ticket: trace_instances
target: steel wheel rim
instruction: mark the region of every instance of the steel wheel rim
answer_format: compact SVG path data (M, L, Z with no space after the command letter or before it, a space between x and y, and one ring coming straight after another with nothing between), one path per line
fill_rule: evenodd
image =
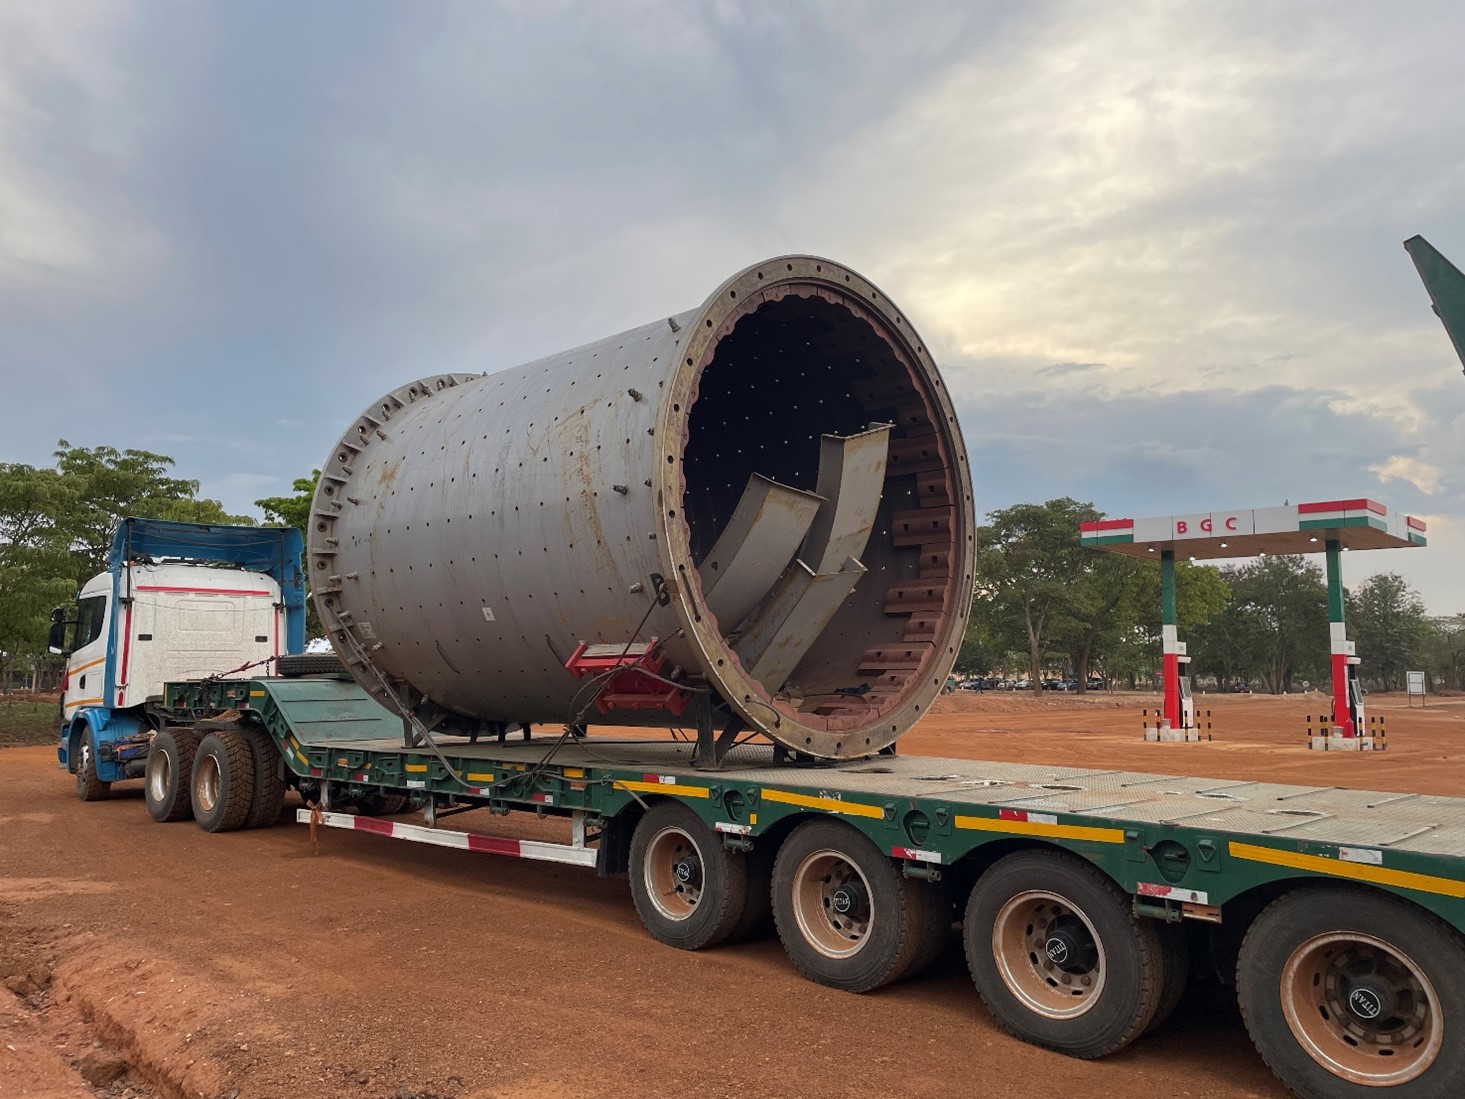
M171 785L172 773L171 763L166 753L159 751L152 755L147 764L147 789L150 800L157 805L166 800Z
M80 748L80 757L77 772L78 785L83 788L88 784L91 758L90 745L83 741Z
M1336 1076L1366 1086L1397 1086L1419 1077L1434 1063L1443 1045L1444 1023L1435 989L1420 967L1397 947L1371 935L1352 931L1316 935L1296 947L1284 966L1280 982L1281 1005L1291 1033L1307 1053Z
M1047 890L1028 890L1011 897L998 912L992 928L992 949L997 968L1006 988L1029 1009L1046 1018L1065 1021L1083 1015L1095 1005L1105 985L1107 968L1103 943L1088 916L1064 896Z
M197 762L194 786L194 797L204 813L212 812L218 803L220 795L221 774L218 762L211 756L204 756Z
M791 892L795 919L805 941L823 956L833 959L847 958L859 952L866 943L875 919L874 901L868 882L862 871L839 851L824 849L809 854L800 862L793 876Z
M643 864L643 879L649 899L660 915L669 920L680 922L693 916L701 899L704 885L702 855L690 833L677 826L667 826L658 831L649 842Z

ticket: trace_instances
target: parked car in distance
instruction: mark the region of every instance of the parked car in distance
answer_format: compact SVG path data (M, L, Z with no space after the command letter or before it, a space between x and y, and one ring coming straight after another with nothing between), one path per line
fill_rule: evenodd
M1106 688L1106 682L1102 677L1096 676L1091 676L1087 679L1086 686L1086 690L1102 690Z

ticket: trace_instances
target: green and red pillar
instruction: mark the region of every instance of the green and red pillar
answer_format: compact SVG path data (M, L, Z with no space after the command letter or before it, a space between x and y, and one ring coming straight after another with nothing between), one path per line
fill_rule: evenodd
M1175 557L1173 549L1163 549L1161 553L1160 565L1162 629L1163 714L1171 729L1179 729L1182 723L1180 689L1179 647L1176 608L1175 575Z
M1325 547L1330 639L1331 683L1333 704L1333 726L1343 737L1353 737L1359 733L1354 725L1349 688L1348 664L1351 655L1346 637L1344 613L1344 594L1341 578L1341 545L1339 539L1327 539Z

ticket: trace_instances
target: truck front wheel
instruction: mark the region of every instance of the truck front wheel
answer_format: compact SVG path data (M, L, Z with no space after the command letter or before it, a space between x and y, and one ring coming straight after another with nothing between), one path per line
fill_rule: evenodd
M208 733L199 745L192 769L191 793L195 820L206 832L218 832L238 829L246 822L252 806L255 783L254 759L246 735L236 731L222 730Z
M87 802L101 800L109 797L110 783L102 781L98 778L90 730L83 730L79 738L76 768L76 788L78 799Z
M1358 888L1302 888L1281 896L1263 911L1249 929L1238 957L1237 992L1245 1023L1261 1055L1288 1087L1306 1099L1374 1099L1384 1093L1394 1099L1443 1099L1458 1096L1465 1073L1465 941L1439 919L1399 898Z
M647 930L660 941L683 950L695 950L722 944L737 930L747 906L748 873L745 857L727 849L720 838L688 808L675 802L662 802L652 806L635 826L630 849L630 883L634 904Z
M190 729L159 730L154 736L147 757L144 779L144 792L147 809L153 820L160 823L183 820L192 815L191 780L194 760L199 744L198 735Z

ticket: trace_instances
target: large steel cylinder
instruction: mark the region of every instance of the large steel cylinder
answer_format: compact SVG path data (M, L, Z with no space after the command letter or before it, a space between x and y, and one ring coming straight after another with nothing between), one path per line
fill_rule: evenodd
M496 373L432 375L392 391L363 411L327 458L312 508L308 546L314 598L327 633L357 680L390 705L436 716L440 728L461 730L514 722L687 726L687 699L797 751L824 758L863 757L893 742L914 724L943 687L963 636L971 596L974 528L970 476L954 409L928 350L905 316L875 285L845 266L818 257L786 256L755 265L729 278L699 307L581 347ZM576 651L629 659L644 652L656 676L576 678Z

